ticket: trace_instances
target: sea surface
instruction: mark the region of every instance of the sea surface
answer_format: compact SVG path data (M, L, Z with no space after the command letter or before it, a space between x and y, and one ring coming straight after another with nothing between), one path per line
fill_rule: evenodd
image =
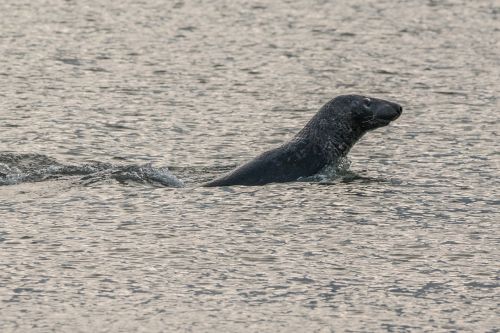
M499 1L417 0L261 1L59 0L1 0L0 9L0 332L500 332L500 5ZM263 185L204 188L199 185L290 139L329 99L348 92L392 100L404 106L403 115L389 126L369 133L349 152L349 163L326 180Z

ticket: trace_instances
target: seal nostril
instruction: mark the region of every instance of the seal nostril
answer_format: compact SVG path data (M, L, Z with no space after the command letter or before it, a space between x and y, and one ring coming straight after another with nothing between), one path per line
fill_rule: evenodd
M398 105L398 106L397 110L399 114L401 114L403 109L402 107Z

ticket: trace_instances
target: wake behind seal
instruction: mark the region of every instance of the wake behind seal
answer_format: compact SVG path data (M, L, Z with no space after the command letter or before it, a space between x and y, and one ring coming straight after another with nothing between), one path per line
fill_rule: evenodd
M306 125L303 129L288 142L278 147L263 153L226 174L202 185L208 187L238 185L262 185L275 182L287 182L314 175L328 165L334 165L345 157L354 144L368 131L385 126L399 117L402 112L402 107L395 103L384 100L358 95L341 95L326 103Z

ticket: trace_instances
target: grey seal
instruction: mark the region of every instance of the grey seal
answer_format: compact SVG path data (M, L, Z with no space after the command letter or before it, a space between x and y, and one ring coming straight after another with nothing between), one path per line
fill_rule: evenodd
M278 147L263 153L226 174L202 185L208 187L238 185L260 185L293 181L316 174L326 166L338 163L341 158L345 157L353 145L367 132L387 125L399 117L402 112L402 107L398 104L385 100L358 95L341 95L327 102L305 126L305 127L288 142Z

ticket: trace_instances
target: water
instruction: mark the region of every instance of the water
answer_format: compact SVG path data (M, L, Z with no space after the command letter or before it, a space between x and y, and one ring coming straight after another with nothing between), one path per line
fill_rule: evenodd
M0 332L144 332L177 331L211 332L232 331L255 332L396 332L425 331L498 332L500 328L499 293L499 170L500 4L496 1L296 1L292 2L204 1L6 1L0 2L0 182ZM360 93L399 102L405 108L402 117L389 126L367 134L351 151L349 172L327 182L300 182L253 187L204 188L196 186L291 138L328 99L343 93Z

